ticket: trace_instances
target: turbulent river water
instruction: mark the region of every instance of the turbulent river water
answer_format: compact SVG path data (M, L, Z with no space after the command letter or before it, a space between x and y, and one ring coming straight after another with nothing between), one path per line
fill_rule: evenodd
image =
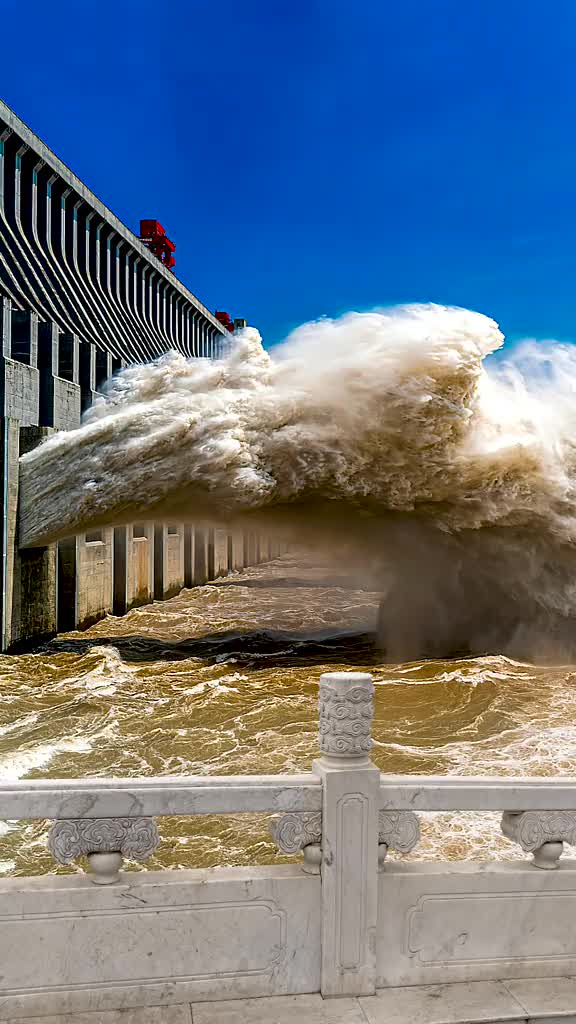
M364 590L318 557L292 552L275 561L183 593L172 600L143 607L122 618L108 617L86 632L65 634L32 653L4 656L0 661L0 778L269 773L308 770L317 748L317 682L322 670L372 670L377 692L373 759L382 771L401 773L536 775L571 774L576 770L576 665L536 666L496 656L386 664L376 644L374 632L380 594ZM276 856L263 815L159 819L162 844L150 866L183 867L273 862ZM519 856L519 851L499 834L497 814L427 815L421 844L411 857L483 858ZM55 869L45 848L46 822L0 822L0 871L4 874L38 873Z

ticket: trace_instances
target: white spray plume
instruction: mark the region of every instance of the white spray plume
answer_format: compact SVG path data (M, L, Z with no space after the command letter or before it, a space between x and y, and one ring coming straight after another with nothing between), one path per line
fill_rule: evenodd
M391 657L492 648L543 657L576 655L576 545L575 485L576 475L576 353L569 345L526 343L488 372L483 359L503 344L497 323L480 313L434 305L413 306L347 315L303 325L270 354L264 352L258 332L250 328L237 335L232 352L222 361L187 360L177 353L120 372L77 430L57 434L21 460L21 541L34 546L90 527L144 518L250 522L331 550L337 559L358 566L384 590L380 632Z

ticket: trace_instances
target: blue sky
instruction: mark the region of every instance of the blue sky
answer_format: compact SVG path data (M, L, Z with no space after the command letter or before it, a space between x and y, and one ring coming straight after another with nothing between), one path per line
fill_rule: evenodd
M137 230L140 217L158 217L177 244L177 274L207 305L249 318L271 344L304 319L397 302L432 301L468 306L493 315L510 338L528 335L576 340L576 169L575 100L576 4L571 0L475 0L215 0L211 3L90 0L52 4L31 0L4 10L0 86L2 96L130 227Z

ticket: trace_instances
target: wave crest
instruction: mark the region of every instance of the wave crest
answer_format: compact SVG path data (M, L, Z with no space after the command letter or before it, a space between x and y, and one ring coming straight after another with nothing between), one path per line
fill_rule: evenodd
M384 593L380 629L390 656L398 659L461 650L500 649L517 656L571 657L576 603L575 515L576 443L576 357L571 346L525 343L508 361L484 361L504 343L496 322L479 313L432 304L362 312L303 325L270 354L263 349L259 333L250 327L237 336L230 356L215 363L170 353L154 363L127 368L111 381L106 395L89 410L80 429L56 435L21 460L21 539L25 545L40 544L94 526L147 518L251 522L329 551L343 564L352 565Z

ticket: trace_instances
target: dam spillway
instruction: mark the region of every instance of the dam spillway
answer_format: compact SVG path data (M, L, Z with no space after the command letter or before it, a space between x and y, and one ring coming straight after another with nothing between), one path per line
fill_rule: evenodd
M17 540L19 458L55 431L78 427L82 413L95 401L106 381L122 367L151 360L172 349L192 358L219 358L231 344L229 331L5 104L0 101L0 433L3 524L1 539L1 612L0 649L63 629L82 628L111 611L121 614L136 605L171 596L183 588L269 556L259 537L214 529L211 524L169 524L146 522L92 531L49 546L19 551Z

